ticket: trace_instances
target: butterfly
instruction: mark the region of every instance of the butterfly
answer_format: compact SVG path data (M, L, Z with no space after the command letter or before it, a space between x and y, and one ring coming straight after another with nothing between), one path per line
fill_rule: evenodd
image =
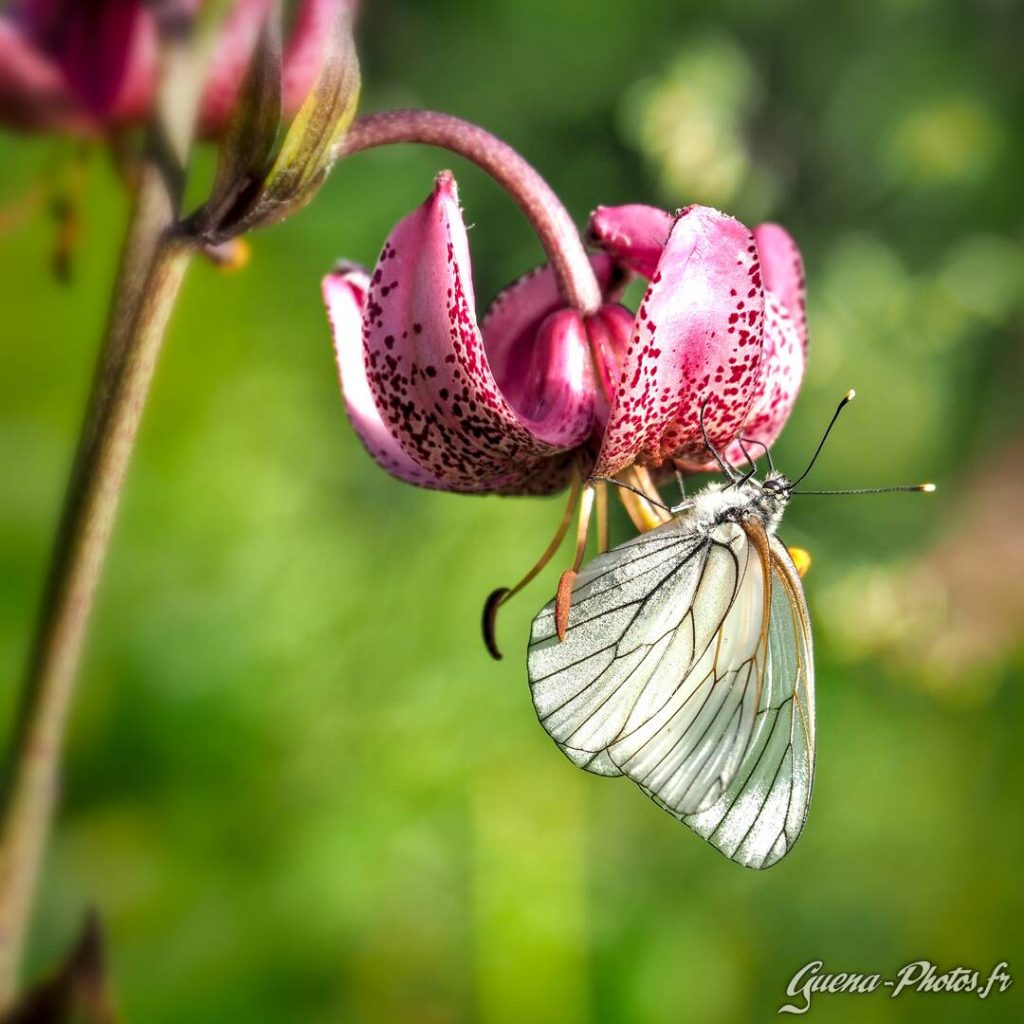
M771 473L761 483L752 479L739 486L713 484L672 510L674 519L594 559L576 576L564 643L558 641L554 600L533 619L527 668L534 706L544 728L574 764L600 775L627 775L656 802L736 862L755 868L771 866L788 852L804 827L811 795L815 752L813 651L810 622L799 572L775 532L788 500L789 480Z
M671 510L672 520L595 558L574 578L567 620L560 621L556 600L543 607L533 621L528 651L528 674L534 708L545 730L574 764L598 775L626 775L657 803L734 861L751 868L769 868L790 851L804 828L812 793L815 762L815 704L812 630L799 571L776 532L792 493L868 493L793 491L814 463L840 410L854 395L850 391L840 405L808 467L795 483L771 468L763 480L735 474L711 448L730 481L712 484ZM930 484L869 490L933 491Z

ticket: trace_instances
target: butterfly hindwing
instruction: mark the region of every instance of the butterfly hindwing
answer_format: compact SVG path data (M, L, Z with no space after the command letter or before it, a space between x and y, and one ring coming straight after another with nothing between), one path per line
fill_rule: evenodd
M738 525L729 522L709 531L685 515L594 560L576 579L565 642L557 642L552 603L535 618L529 654L529 670L534 704L543 726L574 763L602 774L626 774L677 815L694 812L713 803L735 775L752 732L759 694L757 650L762 647L764 584L760 563Z
M759 699L765 644L763 634L765 587L760 561L736 524L728 523L715 528L705 567L686 618L691 620L697 643L693 644L685 621L671 643L683 645L689 664L680 677L677 665L667 664L654 673L644 696L646 707L608 749L613 761L647 793L676 815L696 812L715 802L735 775L749 743Z
M750 745L731 785L712 807L682 820L732 860L752 868L765 868L775 863L789 851L799 835L807 816L813 783L815 737L814 732L814 683L812 637L800 578L784 545L777 538L765 536L762 550L770 567L771 599L767 631L767 659L762 692Z

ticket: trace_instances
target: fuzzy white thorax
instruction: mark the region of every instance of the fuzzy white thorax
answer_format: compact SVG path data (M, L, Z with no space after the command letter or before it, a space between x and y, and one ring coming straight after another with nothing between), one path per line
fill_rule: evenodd
M789 499L786 479L777 473L771 474L763 481L752 480L740 485L712 482L685 502L672 509L673 513L692 514L700 528L709 531L722 522L729 521L738 522L746 516L756 516L769 534L775 534Z

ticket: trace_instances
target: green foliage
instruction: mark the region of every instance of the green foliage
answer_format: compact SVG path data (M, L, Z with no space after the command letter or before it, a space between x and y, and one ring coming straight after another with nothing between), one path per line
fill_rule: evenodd
M809 824L793 855L764 875L738 870L624 783L581 775L562 758L532 717L521 653L531 616L553 592L556 569L503 609L499 629L506 661L491 663L477 634L481 602L493 587L515 581L547 543L562 502L470 498L414 491L376 470L344 421L318 283L337 256L372 262L389 227L427 193L436 169L455 165L483 298L538 260L541 252L513 205L484 177L447 154L405 148L358 156L337 167L309 210L255 239L252 266L232 277L200 264L186 283L135 458L75 709L60 825L47 868L32 964L55 963L91 902L107 922L115 991L125 1020L151 1024L364 1021L603 1022L742 1021L774 1017L793 971L814 958L833 969L890 972L923 957L945 967L1024 963L1020 934L1024 699L1019 648L1002 650L985 673L940 690L880 652L848 643L848 621L872 610L842 589L853 579L893 579L957 521L956 491L980 459L1020 433L1022 221L1020 103L1024 89L1013 4L883 0L855 3L520 0L514 3L365 3L363 111L420 104L476 119L517 146L541 169L580 222L597 203L717 201L748 222L780 220L802 244L808 268L812 353L806 389L775 456L784 468L802 465L843 390L860 392L814 474L820 487L938 480L935 498L809 499L790 508L786 538L814 552L807 588L818 639L819 771ZM0 676L17 680L105 308L125 212L123 194L102 160L95 160L83 210L85 232L70 288L45 277L51 232L42 214L0 234L0 460ZM982 1007L971 996L819 996L813 1012L828 1021L1011 1019L1020 1012L1023 980ZM30 190L54 154L51 143L0 139L0 194L8 205ZM717 179L689 157L685 117L709 127L700 141L728 172ZM978 572L999 574L997 543L978 536ZM659 131L679 93L679 124Z

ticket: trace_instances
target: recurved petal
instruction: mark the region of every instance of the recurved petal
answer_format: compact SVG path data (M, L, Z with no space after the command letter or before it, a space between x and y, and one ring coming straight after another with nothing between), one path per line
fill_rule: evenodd
M150 11L137 0L95 0L89 3L67 2L49 5L45 16L51 21L47 42L72 91L86 109L102 122L116 121L139 116L150 101L156 58L155 25Z
M767 291L765 302L765 332L760 375L748 416L742 430L743 440L753 440L770 447L781 432L791 412L800 388L805 368L805 353L796 325L786 309L773 293ZM728 451L727 459L737 466L746 460L738 443L734 443ZM764 454L759 445L746 446L755 459Z
M736 438L746 418L757 385L763 339L764 297L756 246L751 232L736 220L707 207L691 206L680 213L672 228L661 259L639 309L595 473L610 476L634 461L658 465L669 455L704 463L710 456L703 442L700 426L701 409L710 441L723 452Z
M0 17L0 117L5 125L26 129L40 129L59 124L74 112L74 103L56 66L36 50L18 27L5 18Z
M591 215L588 227L588 239L624 266L649 279L654 275L673 224L673 215L658 208L640 204L620 206L598 207Z
M562 451L541 460L532 460L493 480L488 488L496 493L542 495L556 492L566 487L576 469L584 469L581 452L574 451L594 431L596 398L585 323L576 310L560 309L546 318L534 336L532 355L521 374L510 381L510 388L503 393L523 422L535 435L560 444Z
M58 66L34 47L19 25L0 16L0 121L8 126L25 130L72 130L85 131L92 127L91 121L70 91Z
M548 316L537 331L532 348L531 357L519 375L509 380L502 393L523 424L533 435L558 448L569 449L581 443L588 437L594 417L594 384L586 330L581 316L576 310L560 309Z
M786 230L779 225L768 223L755 228L754 235L758 250L765 289L775 294L789 315L805 353L807 345L804 266L798 247Z
M425 203L397 225L386 243L372 278L364 323L364 338L369 382L376 404L393 435L414 460L454 490L475 491L490 490L535 471L553 455L582 442L591 433L592 413L583 397L590 385L587 353L578 333L562 327L552 334L551 349L537 358L558 363L558 372L537 371L532 386L516 393L517 408L501 391L492 372L477 323L467 238L452 174L443 171Z
M487 491L491 493L509 496L545 496L559 493L565 489L581 471L585 476L589 467L581 462L580 452L575 451L564 451L537 464L496 479Z
M549 315L565 307L565 302L560 293L556 275L549 264L545 264L510 284L498 294L489 307L480 325L489 364L499 387L506 393L527 370L533 358L534 343L540 326ZM607 254L594 253L590 259L604 296L610 300L618 296L628 277Z
M442 487L441 482L415 462L395 439L380 417L368 384L363 354L362 323L370 281L368 273L360 268L340 267L323 279L322 287L346 409L353 427L368 452L386 471L405 481L427 487Z

